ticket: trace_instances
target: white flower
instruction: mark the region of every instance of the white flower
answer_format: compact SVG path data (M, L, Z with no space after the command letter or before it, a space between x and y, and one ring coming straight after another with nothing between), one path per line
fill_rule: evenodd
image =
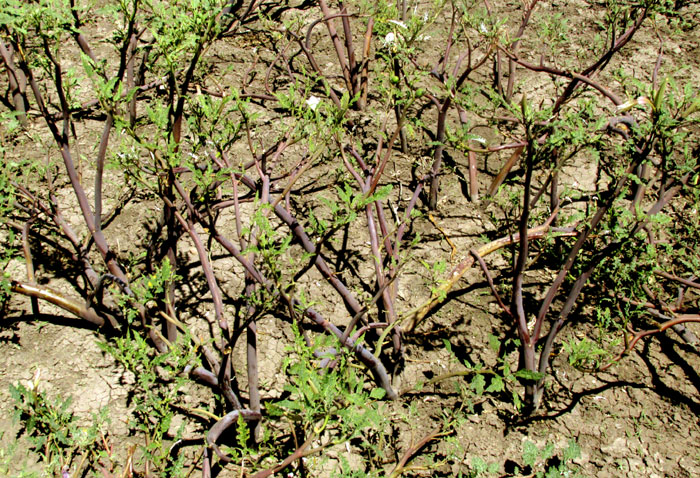
M34 373L33 376L32 380L28 382L27 388L31 391L36 390L38 387L39 383L41 379L41 370L37 368Z
M646 97L642 96L635 99L633 99L619 105L618 105L616 109L617 113L625 112L630 110L636 106L650 105L653 109L653 103Z
M404 29L407 29L407 27L405 23L401 21L395 20L389 20L389 23L392 23Z
M306 101L306 103L311 110L315 111L321 101L321 99L317 97L312 95Z
M537 318L533 316L532 318L527 324L528 331L531 336L534 332L534 328L536 324L537 320Z
M479 27L480 32L484 34L488 33L488 29L484 23L482 22Z
M396 40L396 36L393 32L389 32L384 39L384 44L385 46L394 44Z

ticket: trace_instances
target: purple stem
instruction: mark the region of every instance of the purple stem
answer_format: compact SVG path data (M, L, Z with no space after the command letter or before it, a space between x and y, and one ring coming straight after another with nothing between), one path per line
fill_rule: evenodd
M21 65L28 78L38 106L59 148L72 186L80 207L86 225L98 249L110 272L128 285L128 279L118 263L114 254L110 249L102 232L96 228L93 213L90 209L89 202L80 182L72 158L68 141L69 119L68 104L64 94L62 83L62 73L60 65L54 58L47 43L45 41L44 49L47 56L54 66L54 70L56 89L60 100L64 121L63 133L59 132L45 106L40 89L30 69L26 64Z
M207 442L209 446L219 457L223 462L227 463L232 462L230 458L220 450L216 443L222 433L227 429L238 421L239 415L246 421L260 420L262 417L260 413L246 409L235 410L227 414L214 425L207 434Z
M339 61L348 92L354 91L353 86L353 82L351 78L351 73L348 61L343 50L343 46L331 19L332 15L325 0L319 0L319 5L325 18L325 22ZM342 13L337 16L346 16L346 14ZM346 38L346 41L351 41L351 39Z
M17 118L22 126L27 126L26 108L27 104L26 91L27 82L26 77L22 71L15 66L13 59L14 50L11 43L7 49L3 40L0 40L0 56L2 56L8 75L8 80L13 100L13 105L17 113Z
M512 45L513 52L516 57L519 48L522 36L529 22L532 13L539 0L533 0L531 4L526 8L518 31L515 36L516 40ZM515 63L512 58L509 62L509 75L505 98L509 103L512 97L515 79Z

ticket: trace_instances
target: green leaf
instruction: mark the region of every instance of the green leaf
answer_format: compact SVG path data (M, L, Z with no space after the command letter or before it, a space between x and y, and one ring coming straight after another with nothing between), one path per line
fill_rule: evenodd
M518 378L527 381L538 381L544 377L544 374L537 372L525 369L521 369L514 373L513 375Z
M581 455L581 449L574 439L571 439L566 450L564 450L563 454L563 458L565 462L573 460L577 458Z
M530 441L526 441L523 446L522 458L523 462L526 466L534 467L537 461L539 455L539 451L536 445Z
M498 352L500 348L501 344L500 340L495 336L489 333L488 337L489 345L491 349L495 352Z
M454 355L452 349L451 343L446 339L443 339L443 343L445 347L445 348L450 355Z
M497 375L492 377L491 382L489 386L486 390L487 393L499 392L503 391L505 387L504 384L503 380L499 375L498 377Z
M382 399L386 395L386 391L382 388L375 388L371 390L370 394L370 398L378 400Z
M548 460L552 455L553 457L554 449L555 447L553 443L549 443L542 449L540 455L543 460Z
M83 65L83 67L88 77L88 78L92 78L94 76L95 70L94 72L93 62L91 58L87 55L85 53L81 52L81 58Z
M343 190L339 187L336 187L337 192L339 197L344 203L349 204L351 201L352 191L349 185L346 184Z
M380 187L375 190L375 193L368 197L363 205L363 206L371 202L384 200L389 196L392 190L392 185L386 185Z
M250 429L248 425L244 420L242 414L239 414L237 420L237 425L236 429L237 429L236 439L240 448L245 448L248 442L250 435Z
M668 78L664 77L654 97L654 108L657 112L660 109L664 96L666 88L668 82Z
M475 392L479 397L483 394L485 386L486 385L484 376L481 374L477 374L472 380L470 386Z
M522 407L522 401L519 394L513 390L512 394L512 398L514 407L519 411Z
M682 117L685 118L700 110L700 96L697 96L690 105L686 108L682 114Z

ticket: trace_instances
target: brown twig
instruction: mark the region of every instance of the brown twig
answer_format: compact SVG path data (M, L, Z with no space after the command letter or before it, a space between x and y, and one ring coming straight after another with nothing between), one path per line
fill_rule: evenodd
M441 436L443 436L447 433L441 431L441 428L437 428L426 435L416 443L410 446L406 452L404 453L399 461L389 474L389 478L395 478L401 475L405 469L406 463L424 447L431 441Z
M100 316L96 312L93 308L85 306L86 304L75 299L66 297L59 292L44 286L12 280L10 284L11 291L34 298L44 300L61 308L99 327L104 326L105 320Z
M513 314L510 308L506 306L496 288L494 283L493 278L485 262L476 249L472 248L470 252L478 262L487 279L487 281L492 292L502 310L509 316L512 318L514 318Z
M678 282L686 286L697 289L700 289L700 283L695 282L691 280L681 278L667 272L659 270L655 270L654 273L657 275L665 278L671 280Z
M307 440L301 445L289 456L278 465L266 470L261 471L252 476L251 478L266 478L275 474L281 471L295 461L300 459L310 454L320 451L320 447L312 450L305 451L310 445L316 437L313 433Z
M660 333L676 325L691 322L700 323L700 315L694 314L679 314L674 319L666 321L660 324L658 328L649 330L644 330L636 332L631 329L631 325L628 326L629 328L630 335L626 337L626 346L620 353L607 364L599 370L606 370L630 352L636 345L638 341L646 337Z

